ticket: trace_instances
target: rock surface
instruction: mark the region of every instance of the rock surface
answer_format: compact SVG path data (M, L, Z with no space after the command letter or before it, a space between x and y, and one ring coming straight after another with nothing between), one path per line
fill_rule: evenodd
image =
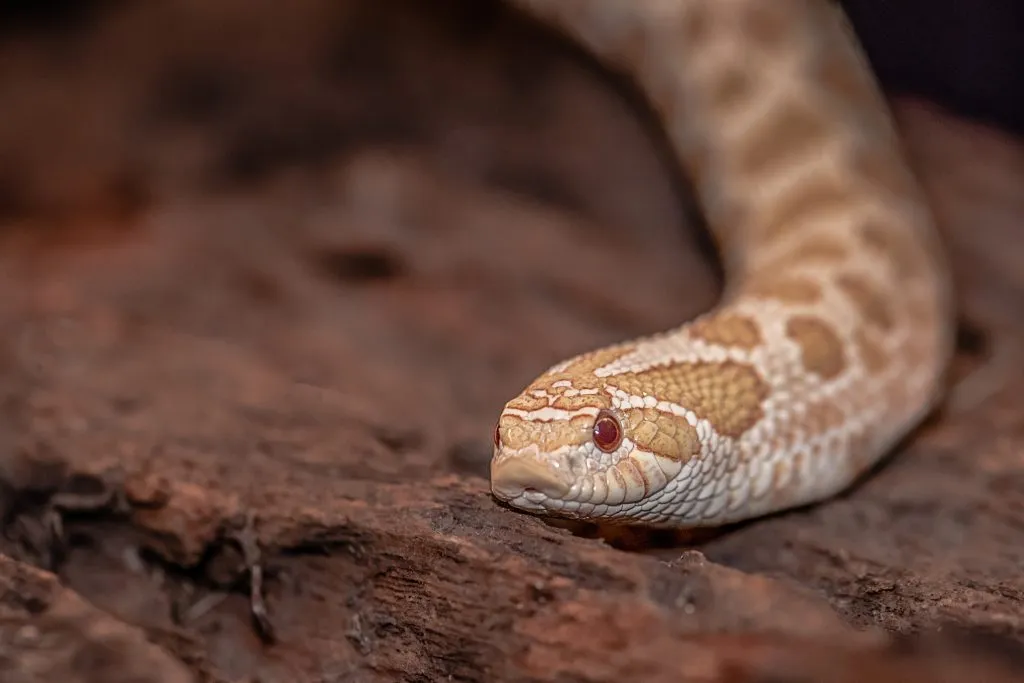
M548 364L578 351L673 325L713 305L720 288L718 272L659 137L637 99L564 44L490 2L294 2L165 0L139 4L99 2L57 26L25 20L0 35L0 87L5 91L0 143L0 330L0 679L14 683L109 681L804 681L1011 681L1024 675L1024 434L1022 349L1024 280L1024 142L906 97L895 101L909 150L936 203L958 279L963 333L947 406L859 486L830 503L686 540L655 538L641 548L612 544L500 508L487 493L490 427L503 402Z

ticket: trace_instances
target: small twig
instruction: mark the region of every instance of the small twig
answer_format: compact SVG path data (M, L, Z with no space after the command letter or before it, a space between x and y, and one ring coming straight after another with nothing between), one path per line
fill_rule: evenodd
M263 596L263 583L264 573L261 561L261 552L255 528L255 513L251 511L246 514L246 520L242 529L230 536L239 546L242 552L244 562L249 574L250 592L250 610L257 627L257 632L266 643L273 643L277 640L275 631Z

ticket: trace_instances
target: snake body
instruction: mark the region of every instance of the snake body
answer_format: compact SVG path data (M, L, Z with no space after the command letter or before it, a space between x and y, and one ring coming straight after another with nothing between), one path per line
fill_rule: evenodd
M520 511L586 520L681 528L730 523L825 499L848 487L926 416L937 403L953 345L953 309L948 269L926 199L905 159L892 116L845 16L831 0L507 0L581 44L608 67L631 75L660 117L683 170L688 174L724 264L727 288L716 308L675 329L581 354L551 367L505 405L495 429L490 488L495 496Z

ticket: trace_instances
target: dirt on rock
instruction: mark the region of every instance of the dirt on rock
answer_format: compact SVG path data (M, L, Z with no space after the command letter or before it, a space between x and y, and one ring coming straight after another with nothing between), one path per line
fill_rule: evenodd
M654 537L638 548L562 528L499 506L489 495L487 475L492 424L503 403L549 364L585 349L673 326L712 306L722 288L718 266L662 138L635 92L562 41L494 1L292 2L168 0L133 4L106 0L0 23L0 553L0 680L6 682L664 681L739 682L1024 680L1024 365L1024 232L1024 140L909 96L893 99L910 154L935 203L957 281L962 336L945 406L856 488L825 504L686 539Z

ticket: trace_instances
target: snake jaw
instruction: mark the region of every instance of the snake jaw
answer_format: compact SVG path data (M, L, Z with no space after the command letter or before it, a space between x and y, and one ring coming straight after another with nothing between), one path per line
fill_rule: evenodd
M668 485L679 471L678 464L639 450L627 437L614 453L605 453L588 442L547 452L533 443L519 449L497 446L491 462L491 491L495 498L523 512L566 518L590 518L631 522L646 516L651 503L672 495Z

